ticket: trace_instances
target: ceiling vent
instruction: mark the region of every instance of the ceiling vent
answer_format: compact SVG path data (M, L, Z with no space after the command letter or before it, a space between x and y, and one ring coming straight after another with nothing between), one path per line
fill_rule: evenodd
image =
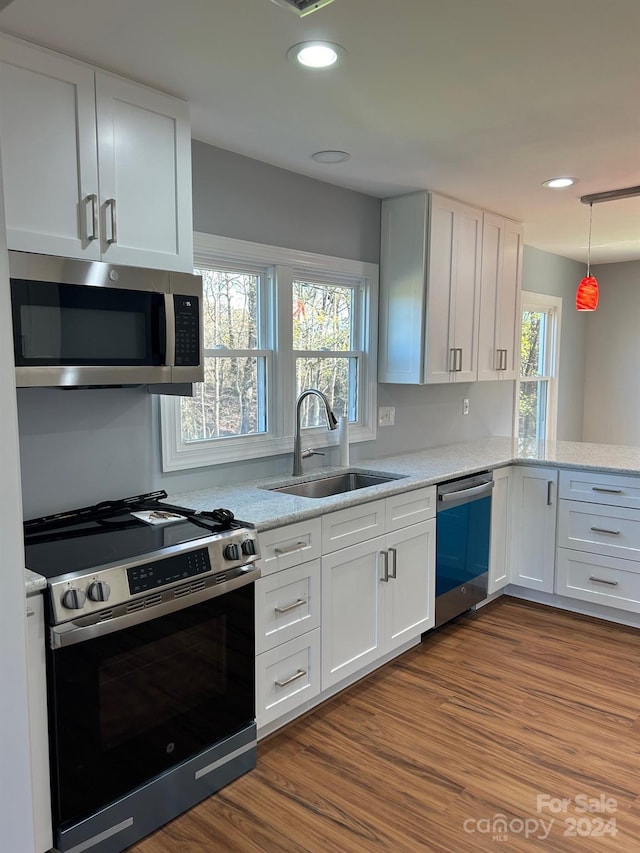
M280 6L285 7L295 12L298 16L303 17L333 2L333 0L270 0Z

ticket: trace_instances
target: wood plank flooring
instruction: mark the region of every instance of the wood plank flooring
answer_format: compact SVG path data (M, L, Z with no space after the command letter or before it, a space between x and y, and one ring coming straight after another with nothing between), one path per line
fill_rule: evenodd
M422 644L258 745L258 767L130 849L132 853L335 853L448 851L634 851L640 849L640 631L505 597L427 636Z

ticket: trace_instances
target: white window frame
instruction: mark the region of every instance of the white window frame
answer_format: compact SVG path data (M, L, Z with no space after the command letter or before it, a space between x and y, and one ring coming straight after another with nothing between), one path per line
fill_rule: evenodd
M378 265L196 232L194 236L194 267L238 264L270 270L271 307L275 313L270 317L273 351L267 358L267 414L268 432L189 443L181 441L180 397L160 396L162 470L166 472L214 465L292 452L295 421L295 355L292 344L292 281L299 278L340 283L358 281L359 305L354 307L354 320L357 325L359 364L359 421L350 424L350 442L370 441L376 439ZM338 445L337 432L318 427L304 429L304 444L318 448Z
M546 381L548 390L545 435L540 439L545 441L556 440L557 432L558 397L560 354L560 343L562 308L562 298L537 292L522 291L520 313L529 310L546 313L551 319L548 331L549 336L545 354L546 366L544 375L526 381ZM514 436L519 437L519 406L521 386L520 365L519 366L514 411Z

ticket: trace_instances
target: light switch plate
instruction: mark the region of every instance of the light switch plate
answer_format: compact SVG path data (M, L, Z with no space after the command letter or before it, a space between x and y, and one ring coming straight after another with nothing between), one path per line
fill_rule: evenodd
M387 407L378 407L378 426L390 426L395 424L395 407L391 406Z

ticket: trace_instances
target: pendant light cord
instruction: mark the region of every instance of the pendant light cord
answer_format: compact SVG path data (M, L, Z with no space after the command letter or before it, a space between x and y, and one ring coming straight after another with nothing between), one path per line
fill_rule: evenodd
M590 217L589 222L588 243L587 266L587 277L591 276L590 275L590 260L591 242L592 224L593 202L590 202Z

